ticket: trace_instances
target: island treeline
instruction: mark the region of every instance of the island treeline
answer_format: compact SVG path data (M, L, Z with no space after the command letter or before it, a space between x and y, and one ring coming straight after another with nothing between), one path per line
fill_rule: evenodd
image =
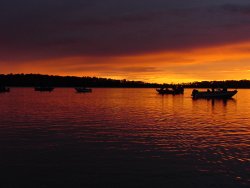
M4 86L17 87L37 87L42 86L63 87L129 87L143 88L152 87L160 87L160 84L148 83L147 83L140 81L129 81L124 79L122 80L118 80L106 78L91 77L87 77L65 76L44 75L38 74L11 74L3 75L5 74L0 74L0 85Z
M118 80L106 78L90 77L63 76L46 75L36 74L0 74L0 86L19 87L33 87L42 86L65 87L83 87L81 86L88 87L116 87L139 88L149 88L168 87L170 88L177 84L166 84L148 83L140 81L129 81L124 79L122 80ZM185 83L179 84L186 88L221 88L225 87L230 88L250 88L250 80L228 80L224 81L206 81Z

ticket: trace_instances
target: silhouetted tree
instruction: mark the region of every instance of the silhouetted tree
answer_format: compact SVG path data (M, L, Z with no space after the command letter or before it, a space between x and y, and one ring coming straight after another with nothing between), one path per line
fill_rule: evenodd
M87 77L65 76L55 76L36 74L9 74L5 75L1 74L0 77L0 85L8 86L25 87L49 86L58 87L83 87L81 86L88 87L158 87L161 85L159 84L146 83L139 81L132 81L116 80L107 78Z

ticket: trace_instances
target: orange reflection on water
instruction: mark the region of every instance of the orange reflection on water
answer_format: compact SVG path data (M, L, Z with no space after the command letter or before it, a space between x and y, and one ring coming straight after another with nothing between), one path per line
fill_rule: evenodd
M241 179L228 185L243 186L250 180L246 173L249 164L250 112L250 90L239 90L238 94L231 100L192 100L191 95L192 89L186 89L184 95L158 95L154 89L115 89L93 88L93 93L77 94L73 88L56 88L52 93L44 93L36 92L31 88L12 88L10 93L1 94L0 101L0 135L1 161L7 164L12 161L13 165L22 166L30 165L30 159L34 164L43 160L46 169L53 169L55 164L63 168L67 165L76 168L80 171L87 167L97 173L105 172L111 169L115 172L121 172L115 161L125 161L126 167L131 170L144 172L146 167L147 177L153 177L152 170L148 165L153 163L160 177L165 177L166 170L161 170L163 164L167 169L171 166L169 173L174 173L179 182L188 173L194 174L189 177L195 181L201 176L194 175L205 172L209 177L214 176L219 178L232 180L235 176ZM35 155L35 161L29 158L31 154L38 152L37 150L42 151L47 155ZM12 158L21 153L18 161ZM178 171L175 169L182 169L185 165L185 171ZM138 166L138 161L147 161ZM60 158L60 162L56 156L68 156Z

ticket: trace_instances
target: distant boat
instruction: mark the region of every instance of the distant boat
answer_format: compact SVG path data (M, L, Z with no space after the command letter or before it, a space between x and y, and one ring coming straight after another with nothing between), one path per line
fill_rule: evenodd
M92 89L83 87L77 87L75 88L76 92L81 93L93 92L92 91Z
M55 89L52 87L35 87L34 89L35 91L46 92L51 92Z
M209 89L206 91L199 91L195 89L192 92L192 96L194 99L201 98L217 98L226 99L231 98L239 91L235 90L231 91L227 91L227 89L220 90L222 89L214 90L213 88L211 92Z
M7 88L3 86L0 86L0 93L9 92L10 92L10 88Z
M176 86L178 87L174 87L170 89L171 88L162 88L164 87L157 89L155 90L160 94L174 94L172 95L179 94L183 94L184 92L184 88L181 86Z

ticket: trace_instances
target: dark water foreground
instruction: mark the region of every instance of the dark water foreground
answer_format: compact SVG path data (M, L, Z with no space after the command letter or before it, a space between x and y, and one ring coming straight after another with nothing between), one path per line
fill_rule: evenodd
M187 90L184 95L174 96L161 96L151 89L94 89L92 93L76 94L73 89L57 89L51 93L41 93L28 89L13 88L11 92L0 95L0 187L6 188L13 187L109 187L219 187L250 187L250 90L241 90L233 99L225 101L221 100L192 100L190 96L191 90Z

